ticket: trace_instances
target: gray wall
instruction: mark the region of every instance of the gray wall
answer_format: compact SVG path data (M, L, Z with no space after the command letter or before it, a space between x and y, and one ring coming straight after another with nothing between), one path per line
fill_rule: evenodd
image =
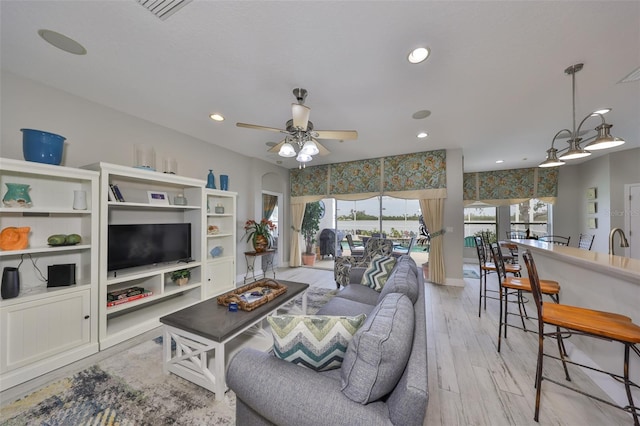
M558 200L553 210L554 233L560 235L571 235L573 246L577 245L579 233L587 233L595 236L592 250L603 253L608 253L608 241L609 231L614 227L624 228L625 224L624 207L625 209L624 190L624 184L640 183L640 148L633 148L600 156L577 165L565 165L560 168L558 196ZM591 187L597 187L597 214L587 214L587 205L586 190ZM587 225L587 218L597 218L597 229L589 229ZM618 254L624 254L620 250Z
M99 161L124 165L134 165L134 145L142 144L154 147L156 154L156 166L161 166L163 157L171 156L177 159L179 175L205 180L209 169L213 169L218 186L220 173L229 175L229 190L238 192L237 232L239 237L244 234L243 225L247 219L257 217L261 204L262 177L269 172L269 182L279 188L288 188L288 170L257 159L245 156L167 128L106 107L18 76L4 70L0 75L2 94L0 107L1 115L0 157L23 160L21 128L31 128L53 132L67 137L63 166L78 167ZM237 274L244 274L246 266L242 254L246 248L244 240L238 240ZM284 229L289 229L289 216L285 215ZM288 250L284 256L288 260Z

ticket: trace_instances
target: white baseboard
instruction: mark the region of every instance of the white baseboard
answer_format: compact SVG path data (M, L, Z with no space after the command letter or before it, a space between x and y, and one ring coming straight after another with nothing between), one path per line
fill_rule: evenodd
M450 278L446 278L445 283L445 285L450 286L460 287L464 287L466 285L464 279Z

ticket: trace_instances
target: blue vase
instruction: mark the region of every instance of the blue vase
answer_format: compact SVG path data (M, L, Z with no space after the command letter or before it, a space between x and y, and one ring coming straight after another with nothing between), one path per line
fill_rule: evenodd
M2 200L4 205L7 207L17 207L30 208L32 205L32 201L29 195L30 185L26 184L10 183L5 183L8 189Z
M229 176L227 175L220 175L220 182L221 190L228 190Z
M212 189L216 189L215 182L215 178L213 173L211 169L210 168L207 178L207 183L206 187Z

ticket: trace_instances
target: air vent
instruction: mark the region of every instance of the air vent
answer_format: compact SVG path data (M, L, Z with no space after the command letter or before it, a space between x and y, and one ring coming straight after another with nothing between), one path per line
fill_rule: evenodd
M156 16L161 20L165 20L185 6L193 0L136 0L137 2Z
M630 82L639 81L640 79L640 67L638 67L628 75L622 79L619 83L626 83Z

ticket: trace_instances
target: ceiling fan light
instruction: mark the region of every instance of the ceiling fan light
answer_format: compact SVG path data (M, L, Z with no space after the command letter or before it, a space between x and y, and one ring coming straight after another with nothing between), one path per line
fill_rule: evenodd
M625 142L623 139L614 137L610 135L609 130L612 126L608 124L604 123L595 129L598 133L596 139L590 143L584 148L590 151L605 149L615 147L624 144Z
M306 142L305 142L300 152L303 154L306 154L311 156L316 155L320 152L317 146L314 141L310 140Z
M579 146L580 138L574 138L569 141L570 145L569 150L558 158L561 160L568 160L577 159L589 156L592 154L590 152L583 149Z
M301 163L311 162L312 158L310 155L300 152L296 158L297 161Z
M540 163L538 167L546 168L549 167L555 167L560 166L566 164L565 162L558 159L557 156L557 152L558 150L554 148L550 148L547 152L547 156L546 160L541 163Z
M282 145L278 154L283 157L290 158L296 156L296 154L295 150L292 145L288 142L287 142Z

